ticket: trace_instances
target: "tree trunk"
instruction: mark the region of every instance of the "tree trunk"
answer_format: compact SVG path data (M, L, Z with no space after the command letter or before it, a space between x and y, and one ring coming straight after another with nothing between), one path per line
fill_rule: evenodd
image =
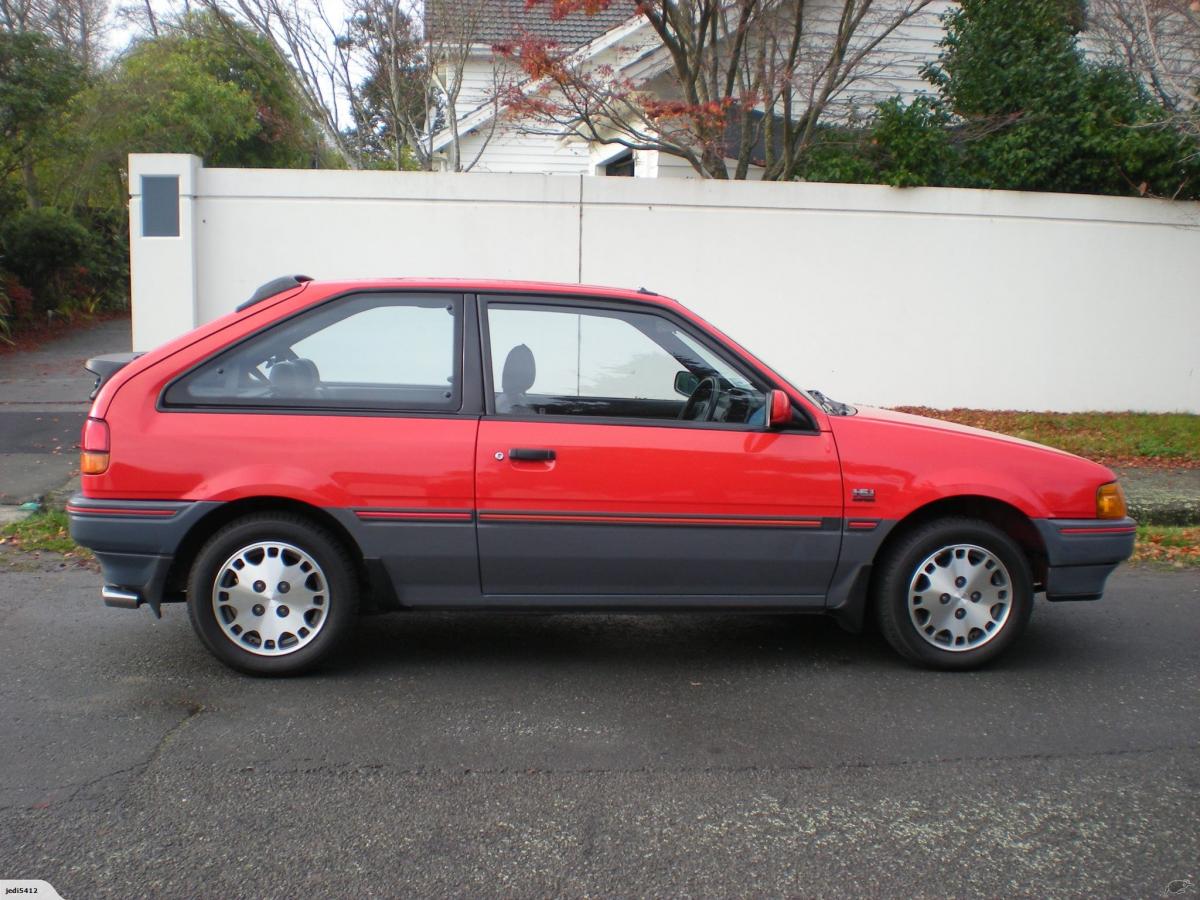
M29 154L25 154L22 164L23 179L28 207L32 209L38 209L41 205L33 159Z
M729 180L729 174L725 163L723 154L710 147L706 147L701 160L705 176L717 180Z

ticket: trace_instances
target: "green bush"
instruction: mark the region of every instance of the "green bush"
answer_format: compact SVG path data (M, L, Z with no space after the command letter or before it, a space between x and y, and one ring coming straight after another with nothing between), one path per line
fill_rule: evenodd
M836 128L823 130L798 170L798 174L806 180L846 183L878 183L901 187L936 185L947 186L946 177L956 166L955 152L947 125L948 117L932 98L919 97L907 106L897 97L878 104L872 127L865 129Z
M10 217L0 225L0 246L3 252L2 266L15 277L15 286L28 288L26 310L14 303L12 312L17 318L40 319L48 312L72 313L82 311L94 313L104 308L122 304L127 276L127 244L117 228L121 215L92 212L87 226L64 212L54 209L41 208L22 212ZM13 290L6 290L11 302Z
M825 132L798 169L797 176L812 180L876 182L900 186L923 185L1108 194L1149 194L1192 199L1200 196L1200 146L1169 126L1167 113L1127 71L1088 64L1077 44L1071 6L1058 0L964 0L945 17L946 33L938 61L923 73L938 95L918 98L906 105L897 97L878 105L871 126L855 133L843 128Z

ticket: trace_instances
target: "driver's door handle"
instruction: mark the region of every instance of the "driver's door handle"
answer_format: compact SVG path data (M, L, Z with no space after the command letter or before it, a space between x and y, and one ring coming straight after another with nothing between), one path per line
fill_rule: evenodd
M552 461L556 459L556 453L554 449L532 448L512 448L509 452L509 456L511 460L524 461Z

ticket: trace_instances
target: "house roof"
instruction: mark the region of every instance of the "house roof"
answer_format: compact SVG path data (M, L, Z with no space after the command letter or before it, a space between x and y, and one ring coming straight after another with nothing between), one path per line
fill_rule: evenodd
M433 33L443 9L448 16L478 16L477 26L470 28L472 43L493 44L527 35L555 42L566 47L582 46L624 22L636 14L636 8L622 0L614 0L607 7L589 15L582 11L574 11L560 18L553 17L551 0L541 0L530 9L525 0L426 0L426 32Z

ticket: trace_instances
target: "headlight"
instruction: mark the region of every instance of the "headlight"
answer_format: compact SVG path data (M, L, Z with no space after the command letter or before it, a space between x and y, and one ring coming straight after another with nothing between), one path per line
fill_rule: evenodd
M1118 482L1112 482L1100 486L1097 491L1096 502L1096 512L1097 518L1106 519L1121 519L1127 516L1127 508L1124 493Z

